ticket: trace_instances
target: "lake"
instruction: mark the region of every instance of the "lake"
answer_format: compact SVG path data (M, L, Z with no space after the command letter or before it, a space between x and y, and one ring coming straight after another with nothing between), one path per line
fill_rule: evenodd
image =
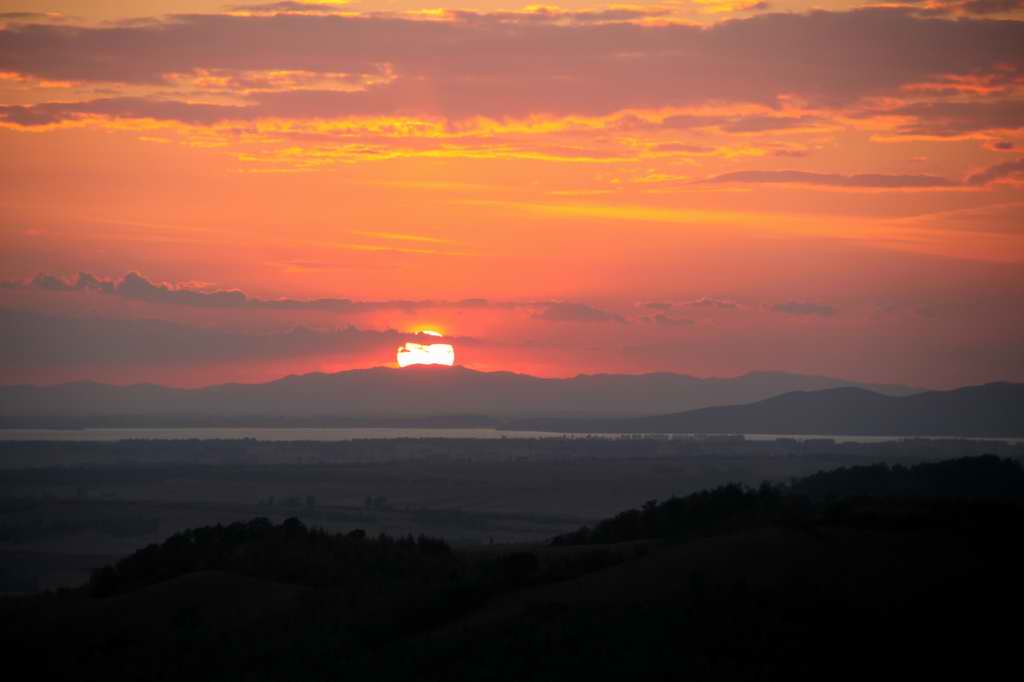
M419 439L442 438L460 439L601 438L635 438L644 436L636 434L588 434L530 431L508 431L491 428L403 428L385 427L363 428L308 428L211 427L207 428L100 428L78 429L0 429L0 441L114 441L136 439L176 440L191 439L253 439L265 441L343 441L365 439ZM782 438L805 440L826 438L840 442L863 443L876 443L904 440L903 436L817 435L744 434L746 440L771 441ZM685 434L646 434L654 437L686 439L696 436ZM973 440L993 440L1014 443L1024 439L986 439L974 438Z

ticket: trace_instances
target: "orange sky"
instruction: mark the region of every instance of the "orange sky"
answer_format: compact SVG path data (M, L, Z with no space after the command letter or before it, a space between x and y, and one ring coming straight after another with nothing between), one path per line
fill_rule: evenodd
M439 10L435 2L284 2L0 0L0 369L4 383L91 379L121 383L147 380L180 385L266 380L288 373L395 363L394 350L416 329L438 328L452 339L461 365L560 376L586 372L678 371L705 376L780 369L936 387L1024 378L1024 8L1019 0L934 1L899 4L704 1L604 5L587 1L528 7L498 0Z

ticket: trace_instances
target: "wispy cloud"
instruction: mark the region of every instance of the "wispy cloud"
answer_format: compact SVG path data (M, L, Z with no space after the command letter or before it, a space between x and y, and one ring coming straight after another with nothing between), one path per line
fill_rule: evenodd
M352 230L353 235L354 234L388 240L429 243L438 244L450 244L455 243L451 240L422 235L376 231Z
M731 172L711 177L697 182L705 184L727 184L731 183L750 184L794 184L866 189L928 189L957 187L957 183L941 177L925 175L907 175L861 174L847 175L789 170L753 170Z
M94 292L126 299L161 305L176 305L203 308L245 308L257 310L321 311L356 315L381 311L412 311L436 309L499 310L529 310L533 319L552 322L626 322L625 317L597 308L587 303L551 300L493 301L483 298L468 298L456 300L355 300L344 298L317 298L313 299L252 297L237 289L217 289L207 286L197 288L184 283L170 283L154 282L136 272L131 272L119 279L98 277L88 273L80 273L75 280L51 274L39 274L27 282L5 281L0 284L4 289L34 289L55 292Z
M810 316L829 317L833 315L835 311L833 305L802 301L789 301L771 305L770 310L777 313L800 316Z
M611 322L624 323L625 319L619 315L595 308L587 304L570 302L551 302L541 304L541 309L532 316L536 319L552 322Z
M959 182L936 176L924 175L860 174L847 175L789 170L754 170L730 172L694 182L701 184L788 184L861 189L943 189L985 186L997 181L1014 177L1024 172L1024 158L992 165L984 170L969 175Z
M1024 58L1016 47L1024 41L1024 27L1018 22L995 22L964 18L955 22L918 17L902 8L878 8L847 12L766 14L699 27L685 24L653 25L623 21L597 25L582 19L599 15L536 12L519 16L515 31L507 30L511 15L453 14L421 20L403 16L183 15L169 21L112 27L10 27L0 30L0 69L53 80L159 85L175 74L267 70L323 72L376 76L382 63L392 65L394 79L356 92L300 91L251 95L240 108L153 100L80 103L58 103L5 109L6 121L28 126L69 119L86 112L118 117L173 116L203 124L256 117L326 117L409 114L441 116L450 119L524 117L536 114L599 115L628 109L684 106L717 101L775 104L794 96L828 107L901 91L902 87L942 74L993 73L1008 67L1020 71ZM805 118L766 118L723 123L741 132L813 123ZM880 35L885 35L885 68L865 67L878 61ZM641 10L607 10L622 17ZM548 21L569 15L573 21Z

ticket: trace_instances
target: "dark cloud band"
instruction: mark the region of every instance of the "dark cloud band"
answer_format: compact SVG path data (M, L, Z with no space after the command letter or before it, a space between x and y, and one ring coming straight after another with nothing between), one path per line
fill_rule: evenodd
M559 301L490 301L479 297L450 301L426 300L401 300L359 301L341 298L294 299L290 298L268 299L251 297L239 290L204 290L153 282L137 272L130 272L119 280L101 278L89 273L79 273L77 280L70 281L51 274L40 274L28 282L2 282L2 287L8 289L31 288L49 291L66 292L94 291L127 299L156 304L180 305L204 308L246 308L262 310L299 311L315 311L348 314L360 314L386 310L413 311L431 309L461 309L532 310L534 319L552 322L625 322L625 318L584 303Z
M266 116L337 117L364 114L436 115L458 120L474 116L508 117L541 113L601 115L637 107L686 106L715 100L777 105L782 97L796 95L818 106L838 106L872 96L898 93L903 86L924 82L936 74L1000 73L1017 78L1024 70L1024 22L924 17L902 8L797 14L767 14L700 27L680 24L647 25L634 23L522 21L511 31L504 21L465 16L442 21L422 21L399 16L314 16L284 13L266 16L182 15L166 21L89 28L46 25L12 25L0 31L0 70L47 79L163 85L169 76L206 70L232 72L279 70L377 76L385 64L395 78L357 92L308 91L255 94L236 107L150 100L116 99L4 109L5 120L26 125L63 120L85 113L122 117L148 116L198 123ZM810 122L768 117L732 123L737 132L754 132Z

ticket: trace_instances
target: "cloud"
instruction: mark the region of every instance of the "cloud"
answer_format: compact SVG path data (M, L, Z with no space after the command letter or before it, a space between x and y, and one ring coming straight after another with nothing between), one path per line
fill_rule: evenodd
M31 21L37 21L46 19L49 15L45 13L35 12L29 12L0 12L0 21L16 20Z
M51 125L89 115L128 119L148 119L179 122L196 125L210 125L231 120L240 120L256 117L256 107L204 104L137 98L105 98L78 102L46 103L29 106L23 105L0 106L0 120L26 127Z
M934 0L918 11L922 16L937 15L977 15L981 16L1010 13L1024 8L1024 0ZM923 3L923 0L904 0L913 4Z
M967 233L1017 235L1021 234L1021 216L1024 209L1024 201L1010 201L983 205L969 205L954 209L929 212L901 219L898 224L904 224L913 228L924 226L931 230L951 231Z
M641 307L662 312L666 312L681 308L702 308L725 309L736 309L739 305L732 301L707 297L702 297L698 299L684 302L678 304L667 302L651 302L639 304Z
M79 273L76 288L80 290L93 290L109 294L114 293L116 289L115 283L107 280L102 280L88 273Z
M626 322L621 316L595 308L584 303L556 302L536 304L543 309L531 316L535 319L558 322L616 322L621 323Z
M797 301L788 301L790 302L778 303L771 306L771 311L784 314L802 316L817 316L828 317L833 315L835 309L831 305Z
M809 151L805 149L776 149L771 152L772 156L783 158L804 158L810 155Z
M1001 13L1008 13L1017 10L1024 9L1024 0L970 0L960 6L968 13L983 15Z
M60 23L68 20L63 14L56 12L42 12L20 11L12 12L0 12L0 25L7 22L28 23Z
M715 147L677 143L664 143L653 146L653 150L659 152L681 152L693 154L707 154L715 152Z
M33 278L31 283L33 287L40 289L52 291L74 291L76 287L69 284L63 280L55 276L51 275L40 274Z
M239 307L245 305L248 299L244 293L236 290L207 292L171 287L161 284L154 284L137 273L131 271L116 286L116 293L125 298L157 303L168 303L208 307Z
M689 307L706 308L729 309L736 309L739 305L732 301L705 297L682 304Z
M330 3L324 2L279 1L277 2L231 5L228 9L234 12L241 12L259 14L295 13L312 14L331 14L343 11L345 2Z
M969 185L981 186L1005 179L1024 173L1024 157L1018 159L994 165L982 171L971 175L966 178L965 183Z
M657 325L668 326L690 326L696 323L692 319L687 319L670 317L663 314L658 314L651 318Z
M340 356L379 352L383 358L393 357L394 349L409 336L392 330L375 331L349 327L319 330L302 327L270 333L259 333L181 324L157 319L115 319L84 317L60 317L20 311L0 310L0 325L9 332L0 337L0 367L15 368L43 367L49 369L80 367L182 366L321 356Z
M105 294L156 304L180 305L207 308L240 308L245 307L284 310L314 310L336 312L368 312L373 310L392 309L409 310L434 307L477 307L489 305L485 299L470 299L452 302L439 302L420 300L359 301L337 298L303 299L263 299L250 297L240 290L207 290L191 288L187 286L153 282L137 272L130 272L119 280L101 278L88 273L80 273L76 281L68 281L53 274L40 274L27 283L12 283L12 288L33 288L51 291L95 291Z
M1010 178L1024 171L1024 158L998 164L968 176L961 181L953 181L941 177L925 175L905 175L863 174L847 175L818 173L790 170L766 171L739 171L724 174L693 182L700 184L785 184L866 189L935 189L985 186L1003 179Z
M480 12L468 10L446 10L443 16L465 22L515 24L563 24L576 25L622 23L667 16L671 13L668 9L656 7L619 7L591 10L568 10L553 6L536 5L521 11Z
M795 184L853 188L892 189L919 189L956 187L957 183L941 177L925 175L905 175L863 174L847 175L818 173L790 170L777 171L740 171L728 173L701 180L696 182L710 184L746 183L757 184Z
M52 80L165 86L173 76L201 72L299 71L379 78L385 64L390 78L351 92L303 90L237 95L235 106L152 98L123 98L6 107L2 113L7 122L28 126L66 120L88 113L119 118L153 117L202 125L258 117L336 117L398 114L463 120L479 116L498 118L544 115L604 115L631 109L689 106L708 102L744 102L778 107L784 98L799 97L811 106L841 106L870 97L898 94L903 86L925 82L935 74L1020 73L1024 68L1024 22L924 18L905 8L873 8L845 12L771 13L723 21L704 27L679 23L645 24L630 21L639 9L574 14L534 12L493 15L452 14L426 20L397 15L178 15L163 21L84 27L17 24L0 29L0 70ZM773 117L720 122L741 132L807 124L800 118Z
M958 137L978 132L996 130L1024 130L1024 100L1014 99L1001 99L993 101L986 100L963 102L938 101L913 103L885 112L888 115L911 117L914 121L898 126L896 133L903 136L948 137Z
M763 132L790 129L809 126L820 122L818 118L809 116L792 117L772 116L747 116L733 119L721 125L721 129L727 132L742 133Z
M468 298L456 300L398 300L360 301L343 298L298 299L290 298L254 298L237 289L198 289L179 284L156 283L136 272L130 272L119 280L101 278L88 273L80 273L74 282L51 274L40 274L28 282L4 282L4 288L22 289L31 288L57 292L72 292L93 291L126 299L161 305L177 305L204 308L223 308L292 311L313 311L356 314L387 310L412 311L430 309L456 309L533 310L532 319L560 322L626 322L623 317L582 303L554 301L493 301L483 298Z
M666 117L658 127L668 129L686 129L716 127L725 132L738 133L747 133L766 132L804 127L819 123L819 118L811 116L721 115L703 115L681 114Z

